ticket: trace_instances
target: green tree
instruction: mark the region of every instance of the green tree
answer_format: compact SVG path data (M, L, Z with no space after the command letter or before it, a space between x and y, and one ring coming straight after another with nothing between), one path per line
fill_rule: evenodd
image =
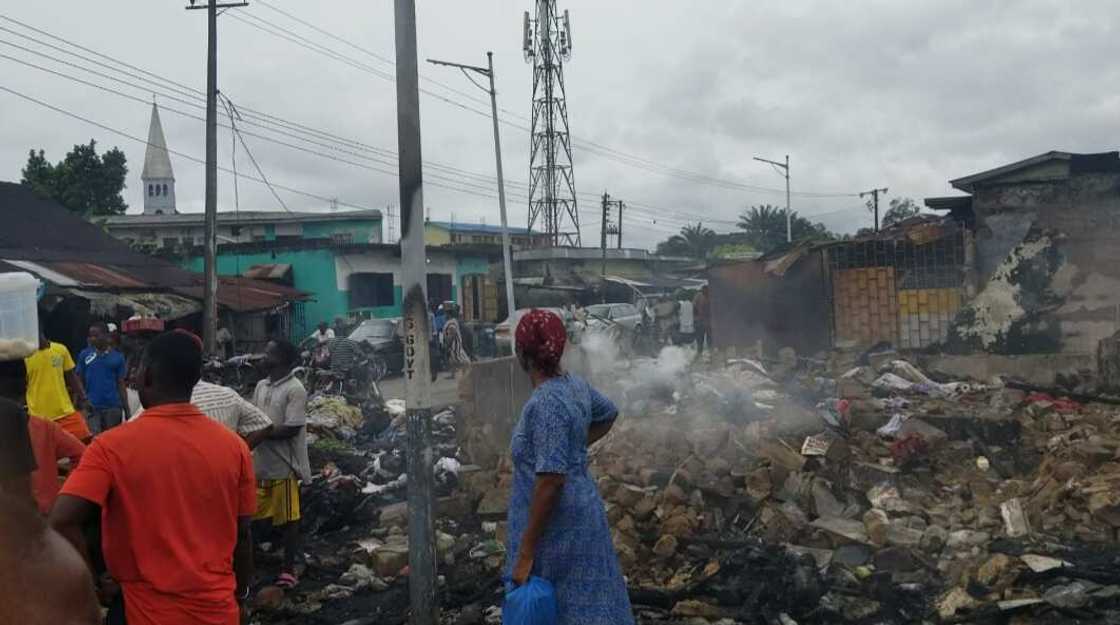
M123 214L128 207L120 193L125 187L125 180L128 170L124 153L116 147L101 155L97 154L95 141L91 139L88 145L76 145L58 164L51 164L45 157L44 150L30 151L27 164L22 171L22 183L40 195L57 201L72 211L85 217Z
M751 246L763 253L767 253L787 243L787 223L785 209L770 205L753 206L746 212L740 215L738 227L744 231ZM832 240L836 238L823 224L812 222L793 211L790 217L790 222L793 241L798 242L809 240Z
M685 256L703 259L710 255L716 244L716 233L698 222L695 226L689 225L682 228L679 233L660 243L657 247L657 253L661 255L670 255Z
M881 227L887 227L905 220L921 213L921 207L912 199L895 197L890 200L888 209L882 218Z

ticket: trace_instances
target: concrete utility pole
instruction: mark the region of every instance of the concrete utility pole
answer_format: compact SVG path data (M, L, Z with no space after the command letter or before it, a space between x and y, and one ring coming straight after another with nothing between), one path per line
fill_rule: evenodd
M205 155L204 270L203 344L205 353L215 353L218 312L217 307L217 276L216 253L217 242L216 227L217 197L217 9L249 6L247 2L220 4L212 0L209 4L196 6L193 0L187 10L205 9L207 13L207 69Z
M610 197L605 191L602 197L601 244L601 274L605 280L606 272L607 243L608 223L609 223Z
M515 329L517 321L515 317L516 309L514 295L511 240L508 226L505 190L498 115L496 101L495 75L493 67L493 52L487 51L488 64L486 68L443 61L428 59L428 63L458 68L473 83L489 93L491 99L493 128L502 236L503 257L507 302L507 315L511 329ZM489 90L481 86L470 77L468 70L485 76L489 79ZM531 231L528 239L532 241Z
M862 198L869 195L873 197L874 227L874 232L880 232L879 212L879 193L887 194L888 190L887 188L877 188L872 190L860 193L858 197Z
M428 306L425 290L427 261L424 238L424 216L415 0L395 0L395 31L402 272L404 291L403 309L405 328L405 368L407 419L407 455L409 530L409 587L412 625L434 625L439 622L435 597L436 580L432 490L434 457L431 438L431 415Z
M790 171L789 156L786 154L784 163L761 158L754 156L754 160L766 163L775 167L784 176L786 184L786 210L787 242L792 242L792 225L790 199Z
M620 200L618 203L618 222L615 231L617 235L617 248L621 250L622 248L622 229L623 215L624 203Z

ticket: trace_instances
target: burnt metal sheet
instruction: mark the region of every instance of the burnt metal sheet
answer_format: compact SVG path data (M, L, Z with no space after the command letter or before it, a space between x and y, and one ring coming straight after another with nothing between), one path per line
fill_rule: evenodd
M759 340L772 349L792 347L800 354L814 353L829 347L831 325L823 263L820 250L810 250L784 269L784 275L778 276L768 272L766 261L748 261L712 267L707 273L711 302L712 342L718 348L753 348Z

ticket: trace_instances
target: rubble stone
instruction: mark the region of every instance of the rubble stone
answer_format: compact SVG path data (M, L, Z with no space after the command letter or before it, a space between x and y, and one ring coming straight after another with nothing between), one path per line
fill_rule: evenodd
M916 570L920 565L910 550L904 547L896 547L882 549L875 553L873 557L873 561L877 570L893 573L902 573Z
M948 530L938 525L929 525L923 533L920 543L920 548L929 553L936 553L941 551L947 542L948 536Z
M409 560L408 545L400 545L388 544L375 551L372 558L372 563L374 571L381 577L394 577L398 576L404 567L408 565Z
M509 494L508 490L496 489L492 489L486 492L479 504L477 510L478 515L483 518L505 518L508 510L508 500Z
M958 550L965 549L986 544L990 541L991 535L987 532L964 529L951 532L948 536L946 543L948 548Z
M666 505L675 506L683 504L687 502L687 496L682 487L676 484L671 484L662 491L662 500Z
M999 591L1010 586L1018 576L1017 561L1004 554L995 554L984 563L977 571L976 580L980 583L994 590Z
M971 609L977 606L978 602L974 599L961 587L954 587L941 598L937 604L938 615L943 619L947 619L956 615L959 610L966 609Z
M837 544L843 544L847 542L868 543L868 537L863 523L849 519L834 517L826 517L817 519L811 523L812 526L822 530L835 538Z
M718 619L722 617L723 612L719 607L696 599L685 599L676 603L672 609L671 614L678 617L698 617L708 619Z
M258 592L254 601L255 609L272 611L278 609L283 603L285 597L283 589L273 585L262 587Z
M769 497L772 491L772 483L770 477L770 471L766 468L759 468L748 474L745 480L747 494L757 502Z
M634 505L631 509L631 513L634 519L638 521L645 521L652 515L657 508L658 504L655 498L649 496L645 496Z
M678 546L678 539L672 535L663 535L653 547L653 552L657 555L664 558L670 557L676 553Z
M380 527L407 527L408 517L408 507L407 502L400 502L385 506L380 509Z
M919 548L922 539L923 532L907 526L903 520L894 520L889 525L887 530L886 543L893 546L911 548Z
M890 526L890 520L885 512L880 509L871 509L864 514L863 519L866 534L869 540L873 545L881 546L886 545Z

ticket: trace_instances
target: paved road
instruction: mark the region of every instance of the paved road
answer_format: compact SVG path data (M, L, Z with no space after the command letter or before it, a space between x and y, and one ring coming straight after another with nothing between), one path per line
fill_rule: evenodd
M458 404L458 379L454 380L449 379L446 374L440 374L437 380L432 387L433 405L437 407L441 407ZM383 395L386 399L405 398L405 386L403 376L395 375L384 380L379 384Z

